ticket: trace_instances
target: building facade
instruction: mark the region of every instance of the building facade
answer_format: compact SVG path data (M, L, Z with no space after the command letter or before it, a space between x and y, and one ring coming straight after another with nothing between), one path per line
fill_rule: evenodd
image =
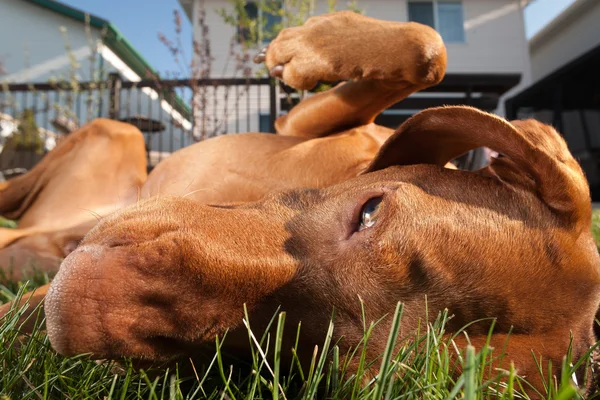
M384 20L421 22L434 27L443 36L448 52L447 81L428 93L415 95L384 113L378 122L395 127L407 116L427 106L464 103L504 115L501 97L516 92L531 82L531 70L524 24L524 8L529 1L523 0L358 0L355 5L366 15ZM239 37L241 29L235 24L236 13L230 0L179 0L194 27L194 39L196 43L210 42L212 62L210 73L212 77L242 76L245 70L236 63L236 54L240 53ZM260 3L248 1L245 10L249 18L257 18L257 24L263 29L274 23L286 24L286 17L275 19L261 11ZM252 111L252 130L263 130L268 102L266 98L261 98L263 106ZM312 0L307 14L316 15L328 12L329 1L323 0ZM288 1L278 2L268 1L269 6L287 7ZM256 49L269 41L259 34ZM262 95L252 92L250 97L254 99ZM254 74L258 69L248 64ZM285 104L278 112L285 112ZM225 13L230 18L222 18ZM216 107L225 107L222 103Z
M583 167L591 187L594 201L600 201L600 11L600 3L596 0L575 0L572 4L529 40L532 70L532 84L505 102L509 118L522 118L531 117L553 125L564 137L572 153Z

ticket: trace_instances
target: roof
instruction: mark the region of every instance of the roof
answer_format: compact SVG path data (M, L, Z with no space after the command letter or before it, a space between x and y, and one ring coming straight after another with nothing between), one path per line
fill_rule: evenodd
M588 10L590 6L599 4L597 0L575 0L572 4L548 23L529 40L529 44L530 50L534 49L541 45L548 39L560 31L561 27L571 23Z
M190 21L193 21L192 15L193 5L193 0L178 0L178 1L184 10L187 16Z
M142 79L154 78L158 78L159 74L122 34L114 24L104 19L64 4L54 0L24 0L26 1L85 24L87 14L91 26L98 29L105 29L106 33L102 38L104 46L105 45ZM189 118L191 111L189 105L184 102L178 95L173 100L173 107L182 114L185 118Z

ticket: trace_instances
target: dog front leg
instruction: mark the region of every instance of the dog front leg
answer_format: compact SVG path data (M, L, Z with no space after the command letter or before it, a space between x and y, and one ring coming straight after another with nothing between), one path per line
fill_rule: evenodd
M422 24L384 21L367 17L351 12L339 12L311 18L304 25L283 30L278 36L256 60L265 62L272 76L280 77L287 84L298 89L311 89L320 81L332 82L349 81L303 101L286 116L278 119L276 126L278 134L315 138L371 123L379 113L413 93L440 82L445 73L447 59L446 50L441 37L432 29Z

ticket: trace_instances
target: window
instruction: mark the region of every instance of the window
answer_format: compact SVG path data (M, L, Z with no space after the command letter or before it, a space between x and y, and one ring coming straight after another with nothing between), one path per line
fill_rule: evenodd
M271 1L273 0L258 3L253 1L246 2L242 13L240 9L238 20L238 42L260 42L267 43L274 37L275 31L282 20L280 12L282 6L281 1Z
M445 42L464 42L465 38L462 1L455 1L436 0L432 1L408 1L408 16L410 21L417 22L431 26L439 32Z

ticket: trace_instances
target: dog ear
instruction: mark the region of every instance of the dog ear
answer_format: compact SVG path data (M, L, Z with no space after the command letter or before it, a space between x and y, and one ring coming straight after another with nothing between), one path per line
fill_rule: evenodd
M433 164L441 166L470 150L480 147L487 147L504 156L478 172L484 175L495 177L507 184L524 187L537 193L538 197L553 210L568 218L570 223L585 222L589 225L591 218L591 205L588 184L580 167L570 153L565 142L552 127L533 120L508 122L498 117L470 107L463 106L434 108L423 111L410 118L386 141L375 158L363 173L379 170L394 165Z
M43 161L38 164L40 167L35 168L23 175L13 178L0 187L0 214L11 219L17 219L21 217L25 211L31 204L43 187L45 172L45 165L41 165Z

